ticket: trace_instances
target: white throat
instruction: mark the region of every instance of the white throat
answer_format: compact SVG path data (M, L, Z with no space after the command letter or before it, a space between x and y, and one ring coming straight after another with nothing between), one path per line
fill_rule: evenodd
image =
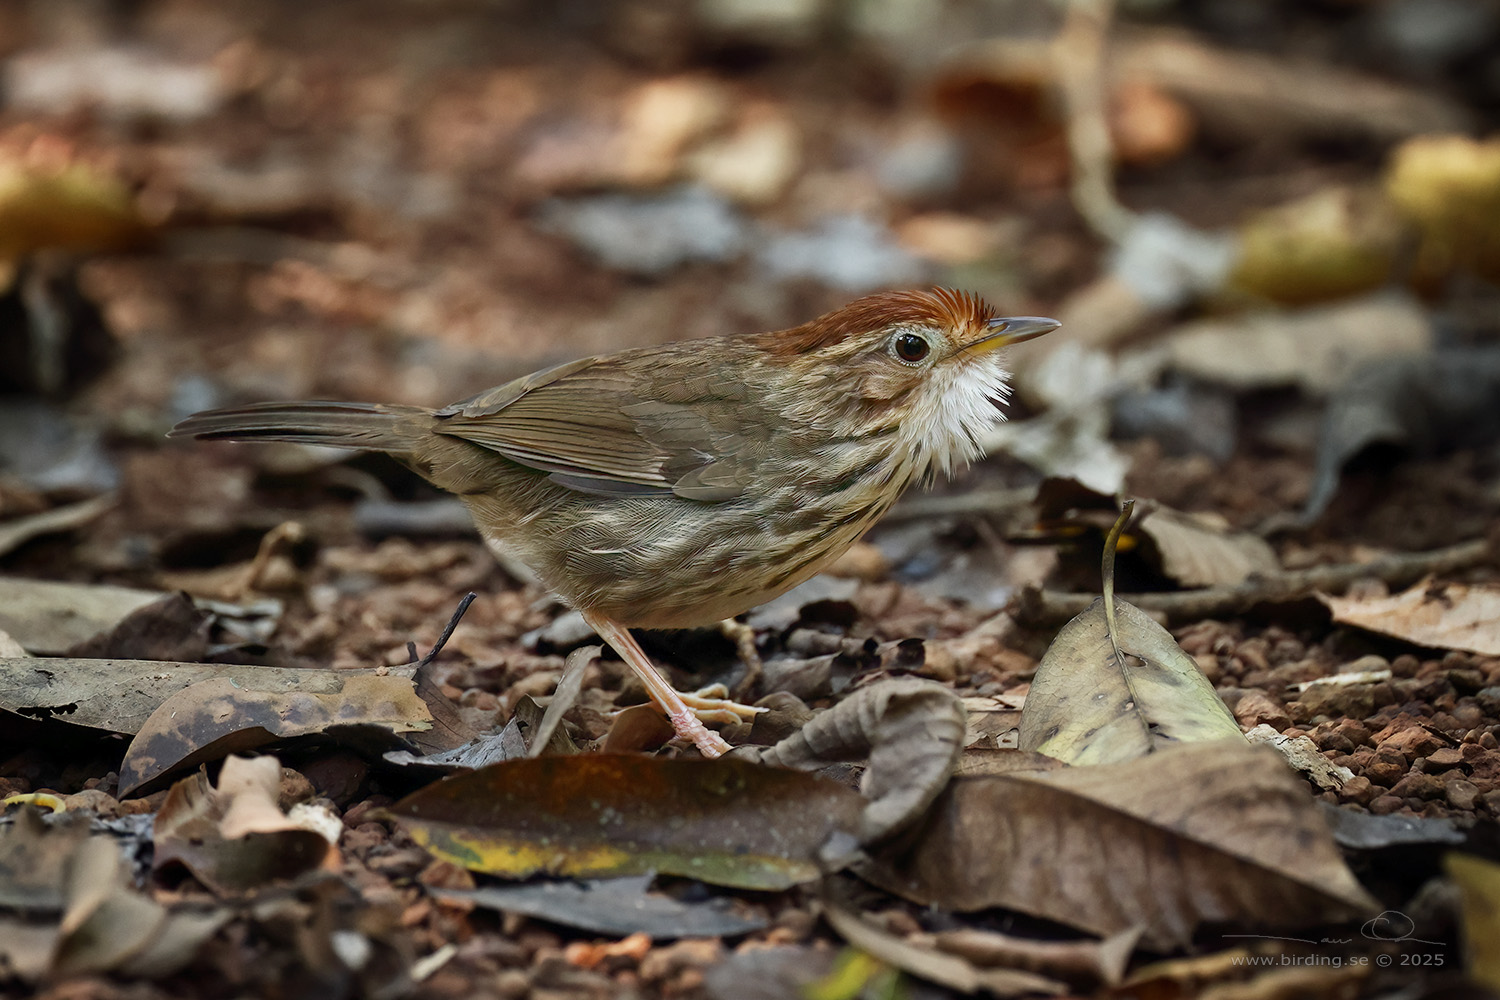
M943 366L933 372L915 400L913 412L901 423L896 450L901 471L913 479L928 478L939 471L948 477L983 455L983 450L979 442L984 434L1006 418L997 403L1005 399L1010 390L1008 373L995 353L987 353L972 359Z

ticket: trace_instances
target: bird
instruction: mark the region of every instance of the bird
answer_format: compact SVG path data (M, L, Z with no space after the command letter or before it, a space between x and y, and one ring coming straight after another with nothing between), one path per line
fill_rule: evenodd
M686 340L582 358L537 371L439 409L393 404L326 401L271 402L200 412L175 425L168 436L309 444L388 453L431 483L462 498L491 550L530 568L542 585L571 607L621 656L682 737L710 758L729 750L650 662L629 629L675 629L710 625L762 605L820 572L864 534L911 485L951 474L981 456L981 435L1001 420L1011 381L999 349L1041 336L1061 324L1039 316L1002 316L973 292L941 289L875 292L795 327L765 333Z

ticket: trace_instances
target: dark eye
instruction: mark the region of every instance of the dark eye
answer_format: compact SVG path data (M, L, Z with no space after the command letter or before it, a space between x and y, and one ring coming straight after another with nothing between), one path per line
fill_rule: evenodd
M892 345L898 358L904 362L913 363L920 362L930 353L930 346L927 340L915 333L902 333L897 336Z

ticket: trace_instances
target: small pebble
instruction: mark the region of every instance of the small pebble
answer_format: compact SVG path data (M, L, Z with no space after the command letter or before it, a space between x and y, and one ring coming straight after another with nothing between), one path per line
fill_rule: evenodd
M1247 688L1233 707L1235 718L1243 727L1250 728L1260 724L1266 724L1279 731L1283 731L1292 723L1286 709L1264 692Z
M1443 782L1433 775L1413 770L1392 787L1392 795L1412 799L1435 799L1443 796L1445 792Z
M1394 676L1405 678L1414 677L1420 666L1420 662L1413 654L1401 654L1390 662L1390 668Z
M1393 749L1411 757L1422 757L1431 753L1439 747L1440 743L1437 737L1420 726L1410 726L1394 733L1378 743L1380 750Z
M1394 813L1401 809L1405 804L1401 798L1391 794L1385 794L1377 797L1369 803L1369 811L1375 815L1386 815Z
M1343 786L1339 790L1340 796L1345 800L1365 804L1369 803L1375 796L1376 788L1367 777L1357 776L1344 782Z
M1424 770L1431 774L1457 766L1463 762L1463 752L1457 747L1440 747L1425 757Z
M1383 657L1376 655L1365 655L1338 667L1338 673L1358 673L1387 671L1392 669L1392 663Z
M1456 809L1463 811L1472 811L1480 794L1477 786L1473 782L1460 778L1448 782L1445 787L1445 793L1448 803Z

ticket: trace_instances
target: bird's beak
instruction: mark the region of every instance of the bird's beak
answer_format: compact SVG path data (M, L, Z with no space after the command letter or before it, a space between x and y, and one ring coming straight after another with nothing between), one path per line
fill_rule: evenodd
M1024 317L1001 317L988 320L986 333L963 347L964 352L985 353L1009 345L1037 338L1060 327L1060 322L1051 318L1022 316Z

